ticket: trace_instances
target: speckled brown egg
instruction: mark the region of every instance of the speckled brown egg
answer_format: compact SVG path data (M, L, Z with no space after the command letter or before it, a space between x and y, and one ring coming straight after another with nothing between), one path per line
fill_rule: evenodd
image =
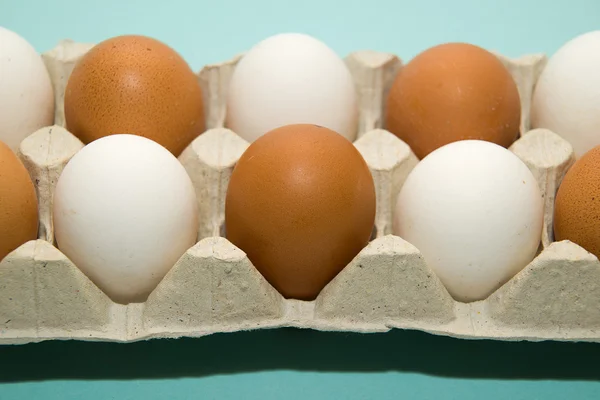
M569 240L579 245L591 253L600 258L600 145L589 151L576 161L566 174L560 185L555 199L554 222L554 233L556 241Z
M489 51L474 45L463 43L448 43L436 46L426 50L415 57L400 70L389 92L386 113L385 127L409 145L417 157L421 159L434 150L446 144L460 140L473 139L486 140L508 148L518 136L521 113L521 107L517 86L509 72L499 59Z
M38 228L38 206L36 192L30 176L25 167L12 150L4 143L0 141L0 260L23 244L37 238Z
M374 224L376 205L374 182L366 162L350 141L330 129L314 125L299 124L284 126L270 131L253 142L240 159L232 174L227 192L225 213L227 238L247 254L250 260L263 275L284 297L310 301L368 244Z
M64 104L67 129L86 144L107 135L126 133L142 136L158 142L177 156L205 129L202 92L197 77L183 58L166 44L149 37L134 35L127 35L112 38L98 44L82 57L73 70L66 87Z

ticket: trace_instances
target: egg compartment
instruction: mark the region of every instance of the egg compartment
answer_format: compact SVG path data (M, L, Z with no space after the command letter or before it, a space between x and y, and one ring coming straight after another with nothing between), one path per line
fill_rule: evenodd
M62 103L64 88L75 61L92 46L66 41L43 56L52 77L57 103L55 126L40 129L22 142L19 154L33 178L40 201L40 239L26 243L0 261L0 343L15 344L54 339L71 339L127 342L152 338L197 337L214 333L264 328L293 327L332 331L381 332L395 328L421 330L435 334L474 339L600 341L600 263L596 257L569 241L553 242L552 219L554 196L562 178L574 159L570 144L548 130L529 130L528 112L533 87L546 58L540 54L513 60L499 56L516 79L523 104L522 132L528 132L510 147L526 163L538 181L545 200L544 232L537 258L485 300L471 303L456 302L449 294L414 246L391 233L394 199L408 174L418 161L407 145L382 128L385 95L402 62L394 55L367 51L350 54L346 59L360 96L359 136L354 144L364 157L374 177L377 194L376 233L374 239L325 287L314 302L284 299L253 266L244 253L220 235L224 220L224 199L231 172L248 143L224 127L226 87L240 55L225 63L205 67L198 75L204 91L208 130L191 144L179 158L191 176L198 194L200 221L197 244L188 250L143 303L115 304L55 247L51 213L51 199L56 182L68 160L84 145L64 129Z

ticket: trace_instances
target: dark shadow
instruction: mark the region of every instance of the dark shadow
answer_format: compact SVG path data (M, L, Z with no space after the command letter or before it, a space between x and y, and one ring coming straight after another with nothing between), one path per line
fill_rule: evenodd
M370 242L376 239L377 237L378 231L376 226L374 224L371 235L369 240Z
M586 380L600 380L600 344L556 342L511 342L455 339L413 331L396 330L383 334L332 333L288 328L212 335L203 338L170 340L164 339L125 344L97 342L53 341L17 346L0 346L0 382L30 381L60 379L152 379L200 376L271 370L347 371L360 372L402 371L449 377L472 378Z

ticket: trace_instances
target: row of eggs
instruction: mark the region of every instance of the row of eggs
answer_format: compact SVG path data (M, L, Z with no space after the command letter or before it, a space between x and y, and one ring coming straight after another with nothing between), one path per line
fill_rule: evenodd
M76 64L65 91L66 127L87 145L70 160L58 181L53 201L56 242L59 249L116 302L142 301L197 238L198 220L196 192L186 171L176 158L204 129L202 94L196 75L176 52L157 40L139 36L119 36L96 45ZM310 300L370 241L376 211L374 182L367 165L352 143L356 136L357 103L352 78L343 61L323 43L304 34L281 34L264 40L244 55L232 75L227 106L227 126L251 143L235 167L228 188L226 204L226 238L244 251L262 275L286 297ZM526 165L506 148L518 137L521 107L517 87L507 70L492 53L471 44L449 43L428 49L403 66L395 80L387 100L386 128L406 142L421 160L405 182L398 197L394 218L394 233L415 245L454 297L462 302L482 299L513 276L536 255L541 237L543 206L538 186ZM37 200L27 172L13 152L22 139L36 129L52 123L54 108L52 89L41 59L29 44L11 31L0 30L3 41L0 57L2 63L0 140L7 142L0 150L0 258L37 235ZM592 147L597 144L589 122L598 117L597 108L576 103L589 94L590 75L577 93L562 82L573 73L581 73L582 57L589 65L598 54L587 51L600 43L600 33L593 32L570 41L550 60L536 88L532 116L534 125L549 127L567 138L580 153L586 153L566 177L557 197L557 238L571 238L593 252L596 233L580 234L593 219L579 198L588 196L584 188L595 185ZM555 105L568 89L568 102ZM577 110L578 120L563 112Z

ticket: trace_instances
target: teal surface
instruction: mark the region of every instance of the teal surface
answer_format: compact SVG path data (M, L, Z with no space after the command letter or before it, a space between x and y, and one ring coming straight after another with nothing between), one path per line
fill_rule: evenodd
M416 332L395 331L385 334L359 335L284 329L216 335L200 339L160 340L130 344L70 342L48 342L26 346L0 346L0 400L21 399L269 399L515 399L600 399L600 344L552 342L534 343L459 340ZM283 31L300 31L320 37L342 56L353 50L366 49L394 52L406 60L429 46L446 41L467 41L513 56L541 52L551 54L567 40L586 31L600 29L600 0L549 1L505 0L501 2L456 0L440 1L327 0L279 1L256 0L166 1L0 0L0 24L25 36L39 51L49 50L62 38L93 43L118 34L136 33L154 36L176 48L196 70L205 64L228 59L266 36Z
M547 342L542 343L474 341L432 336L421 332L403 331L369 335L318 332L307 330L282 329L216 335L197 339L157 340L127 344L71 342L53 342L0 348L0 399L90 399L148 400L161 399L378 399L535 400L561 399L596 400L600 399L600 346L595 344Z

